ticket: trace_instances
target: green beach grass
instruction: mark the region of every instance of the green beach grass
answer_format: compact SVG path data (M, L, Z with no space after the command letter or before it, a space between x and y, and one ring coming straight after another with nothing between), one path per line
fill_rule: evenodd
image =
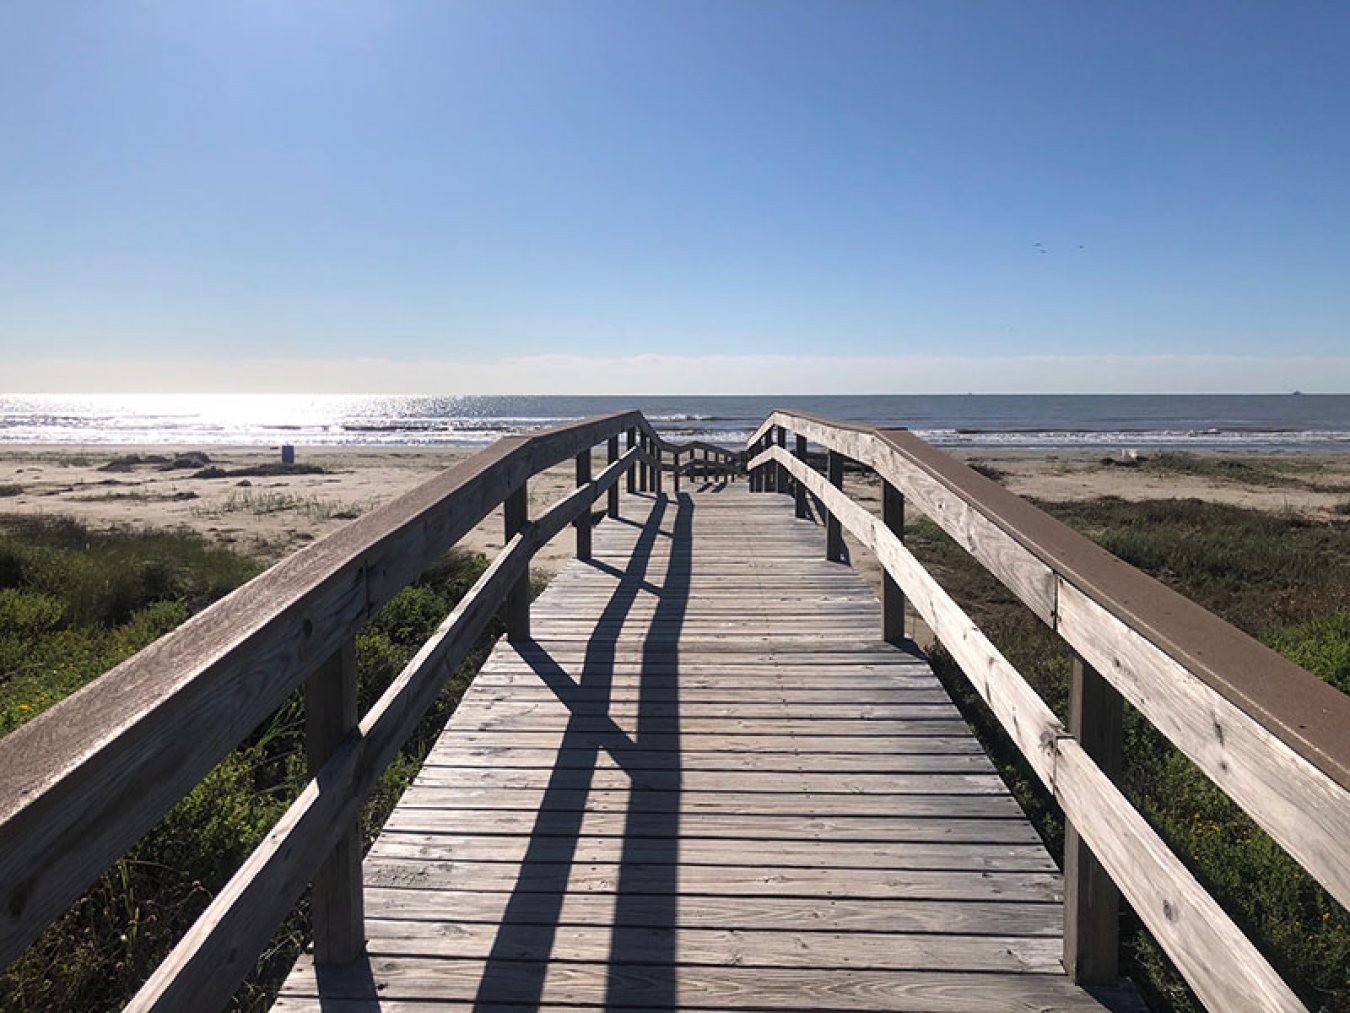
M305 781L303 698L298 691L166 816L0 976L0 1009L15 1011L116 1009L126 1002L287 807ZM0 518L0 735L21 725L261 571L262 565L185 532L94 532L72 521ZM356 637L360 709L369 707L482 572L487 562L480 556L454 552L437 563L377 613ZM381 780L361 816L367 841L374 837L502 628L495 620ZM265 1009L309 932L304 903L283 926L232 1003L234 1010Z

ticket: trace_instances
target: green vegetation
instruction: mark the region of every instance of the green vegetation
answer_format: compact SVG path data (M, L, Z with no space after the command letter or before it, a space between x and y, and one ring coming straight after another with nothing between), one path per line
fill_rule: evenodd
M1009 474L1004 470L986 462L972 461L967 464L974 471L993 481L1000 482Z
M192 469L200 468L210 463L210 457L202 451L191 451L170 456L154 454L148 455L131 454L118 456L100 467L99 471L112 472L129 472L139 466L150 465L161 471Z
M0 1010L117 1009L131 996L291 802L306 779L303 740L303 699L298 692L214 770L0 976ZM0 733L10 731L259 572L260 565L186 533L92 532L71 521L7 519L0 521ZM380 610L356 637L360 708L367 709L487 566L483 557L452 552ZM495 620L380 782L361 818L369 841L419 767L426 752L502 628ZM302 903L258 960L254 973L234 999L235 1010L263 1009L307 937L307 908Z
M1042 506L1121 557L1182 592L1342 690L1350 693L1350 523L1323 523L1191 500L1135 503L1104 499ZM1123 791L1312 1008L1333 1013L1350 1012L1350 915L1135 710L1126 706ZM1060 641L932 523L921 521L910 530L910 545L1061 718L1066 717L1070 657ZM950 658L938 649L934 664L1054 854L1062 854L1063 816ZM1198 1011L1201 1007L1139 921L1129 912L1122 926L1123 970L1138 982L1155 1011Z
M326 499L311 495L306 496L285 492L255 492L249 488L242 491L232 490L227 499L192 509L195 516L214 517L236 512L243 512L258 516L290 511L302 514L307 520L322 521L333 519L354 519L364 511L360 504L340 500Z
M1194 475L1250 486L1296 488L1316 492L1350 492L1350 482L1324 480L1326 465L1296 456L1251 458L1218 454L1199 455L1185 452L1162 452L1157 454L1121 461L1110 458L1103 459L1102 463L1113 467L1135 467L1148 472Z
M255 465L232 469L227 469L217 466L204 468L194 473L191 477L211 479L220 478L263 477L320 474L329 474L328 469L316 464L299 463L267 462Z
M188 534L173 532L94 532L70 520L43 518L11 518L0 527L0 734L6 733L174 627L185 618L258 573L259 565Z

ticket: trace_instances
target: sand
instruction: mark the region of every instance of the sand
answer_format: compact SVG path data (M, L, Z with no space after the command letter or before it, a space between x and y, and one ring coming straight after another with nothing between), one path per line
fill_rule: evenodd
M129 456L172 458L194 450L209 456L207 467L233 472L280 462L276 449L260 448L7 445L0 448L0 514L71 516L93 526L185 527L251 555L273 562L413 487L476 451L471 448L371 447L297 447L297 463L323 469L313 474L194 477L203 465L165 470L163 463L139 463L108 471L110 461ZM1277 486L1249 484L1199 475L1154 473L1142 468L1104 466L1099 452L1022 452L962 453L964 459L997 470L999 481L1019 494L1056 502L1114 495L1125 499L1196 498L1265 510L1291 511L1317 519L1335 518L1337 507L1350 501L1350 453L1243 455L1241 460L1284 468L1290 481ZM566 494L573 486L574 465L569 461L534 478L530 484L531 513L537 513ZM462 543L468 549L492 555L502 547L502 521L499 510L478 526ZM535 569L543 575L553 575L572 552L572 536L566 531L536 556ZM845 485L855 498L879 514L879 486L874 478L850 474ZM856 568L876 588L881 574L867 552L853 552Z
M324 469L310 474L193 477L200 467L165 470L157 463L136 464L126 470L104 471L112 460L129 455L171 457L192 452L206 453L210 467L235 472L279 463L278 450L265 448L133 446L61 447L31 445L0 448L0 495L0 514L70 516L94 527L185 528L271 563L409 490L475 452L468 448L326 447L296 450L296 464ZM575 466L569 461L530 480L531 514L536 514L575 488ZM503 547L503 520L499 508L460 542L465 548L491 556ZM573 548L567 532L536 555L534 567L546 576L557 572Z

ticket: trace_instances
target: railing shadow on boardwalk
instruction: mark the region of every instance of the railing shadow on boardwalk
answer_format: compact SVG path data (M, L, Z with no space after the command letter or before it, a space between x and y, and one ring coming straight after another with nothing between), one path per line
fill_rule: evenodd
M653 586L646 573L661 544L670 501L659 496L644 521L627 565L587 644L578 683L538 644L520 645L522 656L534 672L572 712L557 751L571 762L555 766L541 802L516 885L509 900L476 994L475 1008L504 1003L529 1007L540 1003L585 815L577 794L589 791L602 749L634 780L621 848L606 1008L640 1005L656 1009L676 1008L675 936L680 774L679 722L674 673L678 636L687 606L692 554L692 500L680 495L673 515L664 585ZM610 706L621 627L640 592L658 593L655 613L643 645L635 738L606 720L597 731L593 715ZM614 569L602 563L590 563L611 573Z

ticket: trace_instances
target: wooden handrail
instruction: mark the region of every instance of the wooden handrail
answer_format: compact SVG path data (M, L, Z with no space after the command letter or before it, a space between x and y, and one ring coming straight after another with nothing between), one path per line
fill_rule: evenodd
M1344 904L1350 883L1350 798L1343 778L1349 752L1350 699L1101 549L1018 497L908 433L776 410L747 442L760 451L748 464L753 476L780 467L813 493L877 558L959 664L1075 827L1207 1005L1227 1009L1258 1002L1265 1009L1303 1009L1294 995L1019 675L904 546L895 530L843 494L833 466L829 480L769 437L788 428L838 454L872 467L885 483L912 500L1089 661ZM1265 693L1258 707L1241 690L1251 689L1252 671L1226 667L1240 660L1260 677L1279 678L1287 693L1282 705Z
M342 649L371 615L535 474L632 429L660 443L641 412L627 411L586 419L499 442L278 564L0 741L0 965L10 961L315 670ZM237 932L261 932L266 918L240 929L235 906L225 918L217 909L227 895L253 898L264 881L288 908L365 795L335 796L367 785L400 746L431 681L419 674L432 666L445 672L496 608L513 578L518 583L531 555L646 456L635 447L542 517L524 527L434 639L415 660L419 672L403 674L329 761L212 907L220 924L198 924L184 944L231 939L230 959L214 946L193 949L181 966L221 965L204 978L217 995L226 979L240 980L258 952L235 946ZM180 996L168 970L152 978L157 994ZM279 847L285 855L269 858L267 849Z
M906 431L839 422L799 412L774 411L751 439L753 443L772 425L782 425L874 469L967 550L1099 672L1341 902L1350 907L1350 865L1346 852L1350 823L1350 698L1183 596L1127 564L1041 510Z
M447 618L361 720L356 733L348 737L319 772L133 1000L127 1010L170 1010L222 1006L253 965L255 958L304 890L338 829L352 821L380 777L474 643L513 583L527 572L529 561L538 549L579 518L634 464L641 452L633 449L517 533Z

